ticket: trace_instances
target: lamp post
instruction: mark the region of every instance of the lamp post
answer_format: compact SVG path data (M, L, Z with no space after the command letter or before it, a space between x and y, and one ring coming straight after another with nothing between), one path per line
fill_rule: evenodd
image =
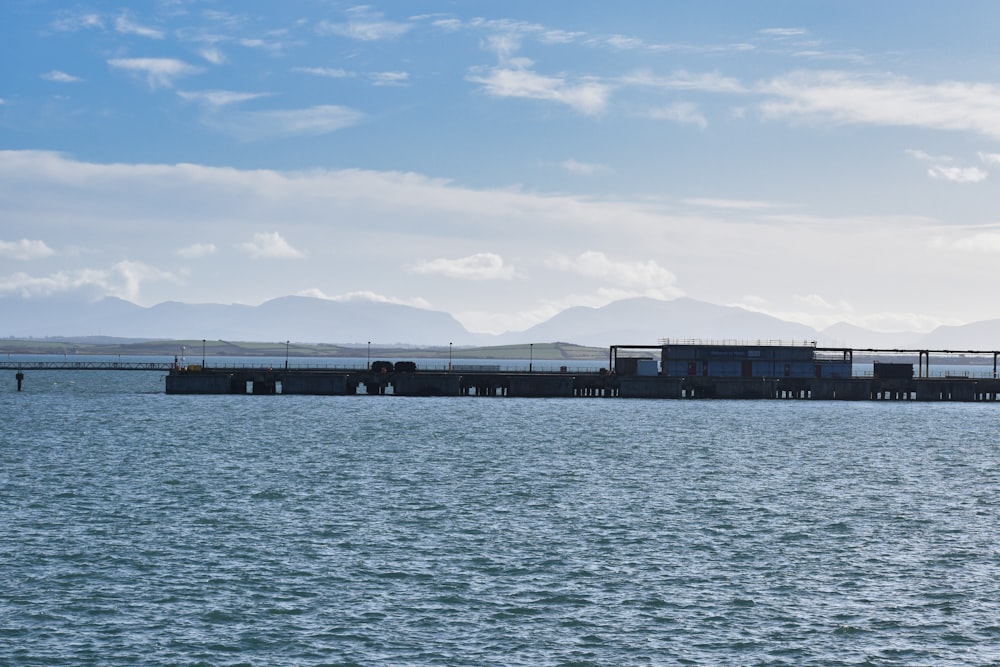
M452 370L452 347L453 343L449 341L449 357L448 372L450 373Z
M288 370L289 364L289 342L291 341L286 340L286 351L285 366L285 370Z
M203 339L203 345L202 364L202 368L206 367L205 366L205 355L206 341L207 340Z
M534 371L533 370L533 343L529 343L529 373Z
M367 370L371 370L370 361L370 351L371 341L367 341Z

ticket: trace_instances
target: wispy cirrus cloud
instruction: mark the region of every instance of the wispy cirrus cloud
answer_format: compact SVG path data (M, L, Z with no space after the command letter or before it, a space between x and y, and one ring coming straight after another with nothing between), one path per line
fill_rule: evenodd
M972 132L996 139L1000 138L1000 86L995 84L949 81L933 84L919 83L903 77L880 74L863 74L841 71L797 71L774 79L758 87L757 92L776 99L763 102L760 107L767 118L797 118L845 124L860 124L922 128Z
M413 24L386 20L383 13L373 11L367 6L353 7L347 11L347 21L338 23L323 21L319 22L316 27L316 32L322 35L333 35L345 37L361 41L378 41L400 37L412 28Z
M758 32L763 35L782 38L802 36L808 34L808 30L801 28L774 27L759 30Z
M428 275L438 275L450 278L485 281L490 280L510 280L514 278L516 273L514 267L505 264L501 256L494 253L477 253L466 257L455 259L442 258L420 262L410 269L413 273Z
M682 200L682 203L695 206L728 210L758 210L772 208L777 205L770 202L754 200L721 199L713 198L687 198Z
M247 93L234 91L216 90L211 90L207 91L177 91L178 96L185 100L204 104L215 107L220 107L269 96L271 93Z
M575 84L560 76L546 76L522 67L498 67L486 69L476 69L468 76L468 80L481 85L483 91L492 96L504 98L522 98L556 102L564 104L585 115L598 115L605 111L612 90L610 86L595 80L584 80Z
M655 120L664 120L686 125L693 125L703 129L708 127L708 121L697 105L689 102L678 102L675 103L647 110L645 113L646 117Z
M0 257L24 261L47 257L55 254L53 250L41 240L21 239L17 241L4 241L0 240Z
M143 77L151 88L172 88L176 79L201 73L201 68L186 63L180 60L171 58L117 58L106 61L112 68Z
M300 259L306 255L292 246L277 232L256 233L251 241L241 244L240 248L253 259Z
M177 255L186 259L192 259L204 257L212 255L216 253L217 249L215 245L211 243L196 243L177 250Z
M99 14L91 12L83 12L61 11L51 25L53 30L60 32L72 32L89 29L100 29L104 27L104 20Z
M57 70L53 70L42 75L41 76L42 79L47 81L59 83L75 83L83 81L82 78Z
M362 112L346 107L334 105L322 105L301 109L249 111L234 111L223 113L205 114L201 121L207 126L218 131L227 133L245 141L252 141L275 137L300 136L317 136L337 131L359 123L365 116Z
M718 72L691 73L681 69L668 75L658 75L646 69L633 72L621 78L620 82L625 85L666 89L715 93L740 94L750 92L747 86L735 78L726 76Z
M590 176L603 172L611 171L609 167L603 164L583 162L573 159L568 159L559 163L559 166L568 173L579 175Z
M407 85L409 78L409 73L404 71L387 71L383 72L372 72L369 76L373 84L377 86L396 86Z
M124 34L130 34L159 40L164 38L165 33L161 30L144 26L138 23L131 14L126 12L116 17L114 25L117 32Z
M227 59L224 53L218 48L211 47L199 50L199 55L210 64L217 65L225 63Z
M291 71L309 74L322 77L331 78L349 78L354 76L354 74L342 68L316 67L295 67Z

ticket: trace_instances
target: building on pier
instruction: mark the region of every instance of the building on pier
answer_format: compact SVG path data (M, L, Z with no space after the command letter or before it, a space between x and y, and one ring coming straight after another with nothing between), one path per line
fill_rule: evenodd
M769 344L743 345L683 344L665 343L661 349L661 365L666 376L695 376L725 378L849 378L852 374L852 361L850 352L845 350L843 355L820 354L814 344L805 345Z
M660 374L667 377L742 378L799 378L839 379L852 377L853 356L850 349L818 348L815 343L797 345L781 343L706 343L690 341L678 342L663 340L658 348L660 355ZM612 366L619 374L637 369L642 362L628 363L634 360L629 357L618 357L618 351L624 349L650 350L650 346L612 346Z

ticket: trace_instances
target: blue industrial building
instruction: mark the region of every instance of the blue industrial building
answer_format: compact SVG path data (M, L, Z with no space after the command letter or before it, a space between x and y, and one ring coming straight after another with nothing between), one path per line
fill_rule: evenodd
M661 374L673 377L758 378L826 378L831 379L850 378L852 374L852 355L850 350L820 350L814 344L804 345L770 344L700 344L696 343L678 344L668 343L661 346Z

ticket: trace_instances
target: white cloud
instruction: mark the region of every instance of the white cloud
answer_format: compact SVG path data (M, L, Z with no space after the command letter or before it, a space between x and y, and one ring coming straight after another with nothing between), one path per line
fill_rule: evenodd
M100 15L93 13L81 13L61 12L59 17L53 22L52 26L54 30L62 32L73 32L86 29L99 29L104 27L104 22Z
M295 67L292 71L305 73L328 78L348 78L354 76L354 74L341 68L313 67Z
M761 107L766 117L777 118L797 117L831 122L910 127L972 132L993 138L1000 138L1000 85L951 81L935 84L920 84L905 78L886 75L869 75L840 71L799 71L772 80L759 88L759 92L779 99L763 103Z
M883 310L872 313L859 313L854 305L846 301L831 303L815 295L805 297L793 295L792 300L799 304L807 306L810 310L798 310L779 307L762 298L750 296L745 297L737 303L728 304L791 322L795 322L812 327L819 331L836 324L844 323L872 331L888 333L903 332L929 332L938 326L947 323L940 319L910 312L896 312ZM839 341L827 339L823 344L842 345ZM819 334L819 338L822 342L825 335Z
M708 121L695 104L686 102L679 102L673 104L649 110L645 115L654 120L665 120L683 124L688 124L697 126L703 129L708 126Z
M315 29L320 35L337 35L361 41L378 41L400 37L412 28L412 24L384 20L384 14L371 11L367 6L360 6L348 10L348 21L344 23L334 23L322 20Z
M544 44L569 44L574 42L585 36L585 33L577 31L570 31L555 29L548 29L541 34L540 39Z
M784 28L776 27L774 28L768 28L758 31L762 34L778 37L784 37L801 36L809 33L807 30L800 28Z
M514 267L504 264L502 257L493 253L478 253L467 257L456 259L437 259L420 262L410 270L415 273L429 275L439 275L451 278L474 280L510 280L514 278L515 272Z
M601 40L607 45L619 50L631 50L647 48L647 44L641 39L618 34L614 34L606 37Z
M456 32L461 29L462 29L463 25L459 19L451 18L440 18L432 21L432 25L448 32Z
M178 91L177 93L183 100L199 102L216 107L220 107L268 96L271 93L246 93L233 91L217 90L211 90L207 91Z
M181 282L175 275L140 262L126 260L117 263L108 269L84 269L69 271L62 271L45 276L37 277L21 272L0 279L0 294L19 294L27 298L71 292L89 292L97 296L114 296L134 302L138 301L144 283L164 281L177 283Z
M717 72L712 72L695 74L680 70L669 76L658 76L647 70L639 70L622 78L621 83L634 86L715 93L740 94L748 92L747 87L734 78L727 77Z
M117 58L106 61L113 68L136 74L143 75L151 88L171 88L175 80L179 78L196 74L202 72L201 68L190 65L180 60L169 58Z
M241 244L241 248L254 259L295 259L304 257L304 253L294 248L277 232L255 233L252 241Z
M523 39L521 35L513 33L504 33L506 34L491 35L486 38L483 44L483 47L494 54L503 63L509 62L510 57L521 48Z
M180 265L192 272L191 290L142 282L145 299L252 301L261 294L291 294L313 285L350 294L361 290L403 298L420 295L455 315L493 308L501 318L478 317L495 330L509 329L519 315L578 292L593 301L614 296L676 297L681 283L696 298L723 304L748 293L789 300L785 310L829 317L839 311L806 307L790 300L793 293L849 300L859 313L881 313L889 301L898 312L933 310L939 318L985 318L983 302L961 286L975 284L988 291L994 278L1000 227L954 227L958 219L976 220L960 211L946 219L884 215L816 215L796 205L790 215L773 215L768 203L730 199L688 200L666 196L638 199L544 193L521 188L475 188L421 174L350 169L271 170L184 164L90 163L43 151L0 151L0 197L5 238L59 238L59 263L69 281L87 256L133 257L154 266ZM246 271L248 256L223 249L209 262L183 261L176 255L179 246L223 238L236 247L257 231L286 231L287 221L295 221L293 245L310 253L305 260L284 263L281 271ZM491 282L414 278L412 259L467 258L485 249L507 261L482 265L516 270L514 279ZM554 248L566 257L547 267L545 261ZM913 266L947 266L947 271L912 271ZM761 261L760 257L782 257L778 262Z
M931 247L967 252L986 253L1000 253L1000 231L987 230L953 239L946 239L940 235L931 240Z
M368 75L375 86L402 85L406 84L409 78L409 73L404 71L388 71L384 72L373 72Z
M232 112L206 115L201 121L216 130L228 133L244 140L251 141L274 137L322 135L352 126L360 122L365 117L362 112L345 107L332 105L324 105L303 109Z
M934 156L920 150L907 149L905 152L912 157L923 162L930 163L927 172L930 177L939 180L944 180L961 183L977 183L988 179L988 173L976 167L958 167L951 164L954 160L949 156Z
M199 51L199 55L208 62L215 65L219 65L226 62L226 58L223 52L215 48L204 48Z
M978 155L981 161L987 164L1000 164L1000 154L996 153L987 153L979 152Z
M37 240L21 239L22 240L12 242L0 240L0 257L5 257L18 260L29 260L41 258L53 255L54 251L41 240Z
M694 206L733 210L757 210L761 209L774 208L776 204L764 201L727 199L705 198L687 198L682 200L682 203Z
M566 171L573 174L589 176L602 172L610 171L606 165L582 162L574 159L568 159L560 162L560 167Z
M661 266L655 261L616 261L609 258L602 251L587 251L574 258L570 258L560 255L552 257L547 263L549 267L561 271L571 272L595 278L620 288L626 288L634 292L622 292L623 295L633 295L637 293L664 299L674 298L684 293L676 286L677 280L674 274Z
M163 39L164 35L163 31L139 25L128 13L124 13L115 19L115 30L120 33L125 34L131 34L154 39Z
M203 257L211 255L216 252L216 245L209 243L196 243L177 250L178 255L184 258L190 259Z
M976 183L981 182L987 179L988 174L982 170L976 167L951 167L939 165L935 165L928 168L928 174L934 179L951 181L961 183Z
M305 296L339 302L365 302L386 303L409 306L426 309L431 308L431 304L425 299L418 297L406 299L382 295L371 291L358 291L335 295L328 295L318 288L312 288L298 292L296 296Z
M520 68L494 68L484 72L470 73L469 80L482 85L485 92L496 97L515 97L558 102L569 106L579 112L588 115L598 115L605 110L611 91L608 85L594 81L571 84L561 77L544 76L529 70Z
M839 307L844 308L849 308L849 304L842 302L839 304L833 304L821 296L816 294L809 294L807 295L792 295L793 300L811 307L822 310L831 310Z
M269 51L273 53L277 53L281 51L285 48L285 44L279 41L269 41L258 38L242 38L237 41L238 44L247 48Z
M58 70L54 70L42 75L42 79L53 82L64 83L74 83L82 81L83 79Z

